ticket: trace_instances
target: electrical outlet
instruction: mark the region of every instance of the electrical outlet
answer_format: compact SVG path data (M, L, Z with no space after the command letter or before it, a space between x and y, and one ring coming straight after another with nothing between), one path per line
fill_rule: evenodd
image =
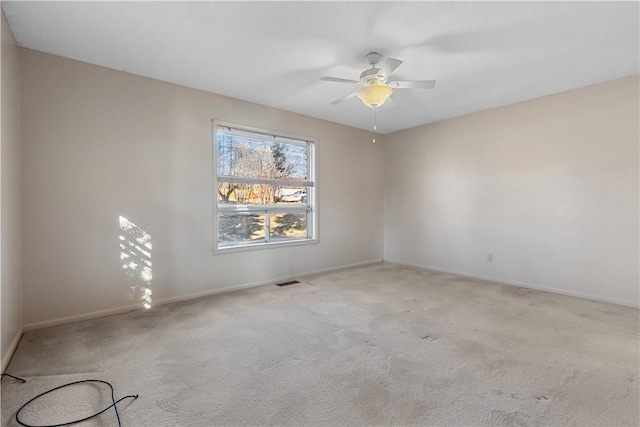
M492 253L488 253L487 256L487 262L493 262L494 258L494 255Z

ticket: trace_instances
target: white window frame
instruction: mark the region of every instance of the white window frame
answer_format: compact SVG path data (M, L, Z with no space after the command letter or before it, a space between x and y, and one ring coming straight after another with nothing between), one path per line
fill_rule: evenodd
M310 137L240 125L223 121L212 120L212 143L213 151L212 168L213 224L213 254L215 255L278 248L315 244L319 243L318 186L317 164L318 160L317 139ZM297 212L301 211L301 206L278 206L275 210L272 206L256 205L233 207L226 207L222 210L218 205L218 187L220 178L226 178L235 182L244 182L262 184L291 185L291 181L283 180L258 179L218 176L218 150L217 135L219 127L232 129L239 132L246 132L253 135L260 134L266 136L281 138L308 144L307 166L308 170L308 181L303 182L307 188L308 213L307 220L308 237L289 241L270 241L270 230L266 227L265 231L267 242L261 243L253 243L219 247L219 217L221 213L263 212L267 211L266 217L268 222L271 209L280 212L292 211Z

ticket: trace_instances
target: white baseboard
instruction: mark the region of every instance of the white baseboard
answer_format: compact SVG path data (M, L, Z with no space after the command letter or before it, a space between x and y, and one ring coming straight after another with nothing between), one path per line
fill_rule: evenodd
M143 309L139 304L133 304L129 305L123 306L113 308L63 317L55 319L32 323L23 326L24 332L29 332L35 330L67 324L85 320L89 320L124 313Z
M232 287L217 289L181 296L166 298L154 302L154 305L161 305L199 298L232 291L250 288L292 280L298 278L350 268L378 263L382 262L382 260L378 259L369 261L362 262L312 271L301 273L278 277L278 278L244 284Z
M437 267L408 263L399 262L390 260L385 260L385 262L410 267L429 270L486 281L542 291L557 294L613 304L634 308L640 308L640 303L631 303L627 301L620 300L613 298L602 297L585 293L571 291L543 286L522 282L504 279L496 277L473 274L445 269Z
M0 372L4 373L18 345L23 334L23 328L20 328L17 333L10 345L9 349L4 351L1 362L1 370Z
M214 289L202 292L160 299L153 302L154 306L162 305L204 297L233 291L267 285L313 275L382 262L383 261L379 259L367 261L334 267L333 267L284 276L262 281L255 282L224 288ZM88 320L145 309L138 304L131 304L129 305L63 317L55 319L32 323L25 325L22 329L26 332L50 327L63 325L80 321Z

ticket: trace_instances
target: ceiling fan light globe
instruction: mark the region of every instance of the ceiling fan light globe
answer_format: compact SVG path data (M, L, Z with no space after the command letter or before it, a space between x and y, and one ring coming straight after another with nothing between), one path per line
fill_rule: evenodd
M387 85L381 84L375 84L362 87L361 89L357 91L356 95L366 106L374 108L381 106L389 97L393 93L393 89Z

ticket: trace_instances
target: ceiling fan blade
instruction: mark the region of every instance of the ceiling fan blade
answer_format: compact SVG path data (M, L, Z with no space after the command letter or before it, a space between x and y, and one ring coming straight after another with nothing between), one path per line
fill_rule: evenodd
M436 81L434 80L418 80L416 81L392 81L387 83L391 88L396 89L431 89L435 87Z
M397 59L391 58L387 58L383 64L381 65L379 70L377 74L379 76L389 77L403 62L403 61Z
M323 77L321 77L320 80L325 81L335 82L342 83L347 83L352 84L359 83L359 81L347 79L338 78L325 76Z
M333 105L336 105L341 103L346 100L347 100L356 96L357 91L354 91L330 103Z

